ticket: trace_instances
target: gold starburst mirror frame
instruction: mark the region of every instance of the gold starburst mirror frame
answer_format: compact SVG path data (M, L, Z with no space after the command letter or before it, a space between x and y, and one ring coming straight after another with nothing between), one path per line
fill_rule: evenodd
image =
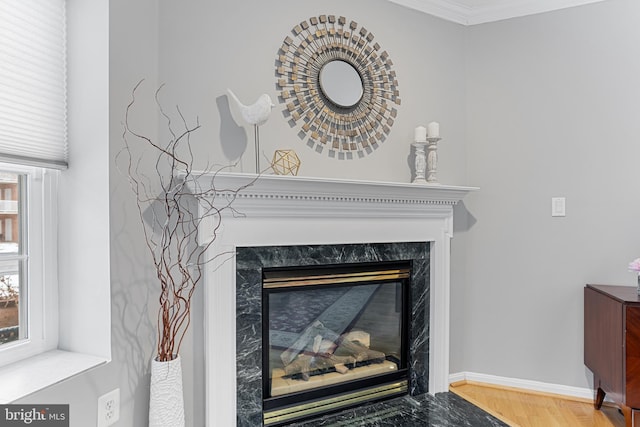
M346 18L333 15L319 15L297 25L292 30L292 35L286 37L280 49L276 63L277 85L280 92L279 100L284 106L284 114L290 118L290 126L299 129L298 135L319 153L326 149L330 154L341 153L351 157L356 152L360 157L371 152L387 138L397 116L397 107L400 103L396 73L392 69L393 63L386 51L381 51L379 43L373 43L374 35L353 21L347 22Z

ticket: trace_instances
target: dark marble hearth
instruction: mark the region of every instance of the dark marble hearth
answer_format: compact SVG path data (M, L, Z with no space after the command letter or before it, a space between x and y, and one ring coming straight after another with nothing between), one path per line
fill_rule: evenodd
M506 424L456 395L452 393L440 393L435 396L424 394L412 397L403 397L381 402L364 405L350 410L346 410L309 421L289 424L290 427L429 427L485 427L508 426Z

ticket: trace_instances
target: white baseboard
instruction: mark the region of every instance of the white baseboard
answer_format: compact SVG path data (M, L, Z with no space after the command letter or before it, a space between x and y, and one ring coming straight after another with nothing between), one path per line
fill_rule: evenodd
M533 391L584 399L594 399L594 392L590 389L536 381L505 377L469 372L454 373L449 375L449 384L461 381L470 381L489 384L522 389Z

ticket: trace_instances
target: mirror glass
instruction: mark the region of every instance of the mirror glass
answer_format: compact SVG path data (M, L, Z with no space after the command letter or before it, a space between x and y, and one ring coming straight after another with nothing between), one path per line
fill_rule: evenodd
M320 87L324 95L337 106L346 108L353 107L358 104L363 95L363 83L360 75L356 69L348 62L340 60L333 60L325 64L320 71L319 76Z

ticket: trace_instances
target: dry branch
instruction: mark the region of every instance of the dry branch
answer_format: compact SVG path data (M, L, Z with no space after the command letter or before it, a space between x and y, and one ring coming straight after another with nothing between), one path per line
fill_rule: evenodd
M222 254L207 257L207 251L215 241L225 210L237 215L232 205L239 191L251 185L253 181L239 188L231 189L216 189L216 177L224 168L213 169L209 164L198 172L194 171L194 157L190 138L200 127L198 120L190 124L176 105L178 124L174 124L171 117L162 107L159 97L162 86L155 91L155 102L160 118L166 126L167 135L164 143L133 129L129 119L136 102L136 93L143 81L132 89L131 100L126 109L122 137L125 145L117 158L123 158L125 173L135 196L139 217L142 224L145 241L153 262L160 287L159 295L157 361L169 361L179 354L181 344L190 323L191 301L194 292L203 275L205 265ZM205 234L211 236L207 241L197 241L198 237L204 236L202 227L212 223L214 228Z

